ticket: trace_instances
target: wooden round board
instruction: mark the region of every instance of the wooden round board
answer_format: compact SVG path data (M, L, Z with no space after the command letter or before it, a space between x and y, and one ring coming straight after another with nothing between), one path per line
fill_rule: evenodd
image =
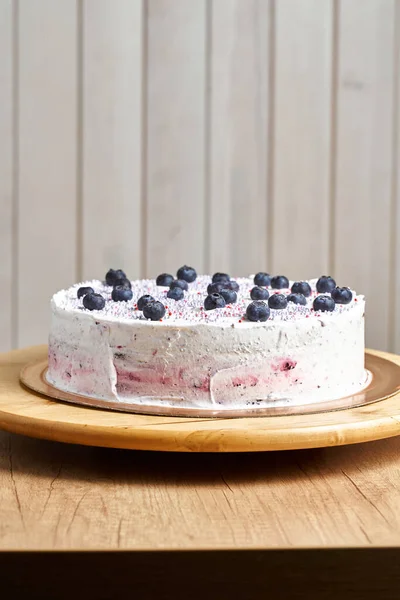
M389 361L387 368L392 370L391 382L382 399L369 404L341 410L311 414L214 419L166 417L115 412L69 404L51 399L27 389L19 381L20 372L26 363L45 360L47 351L46 345L11 352L0 357L0 428L34 437L79 444L120 448L188 452L240 452L310 448L348 444L380 439L400 434L400 378L398 379L400 356L376 351L368 351L367 356L372 365L375 357Z

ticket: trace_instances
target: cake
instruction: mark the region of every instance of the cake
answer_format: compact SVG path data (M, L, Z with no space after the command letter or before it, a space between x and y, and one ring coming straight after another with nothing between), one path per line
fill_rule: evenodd
M47 381L56 388L96 400L96 405L119 407L123 410L133 410L139 405L163 408L178 407L220 410L293 405L336 399L358 392L366 383L364 364L364 297L347 288L339 288L331 277L326 276L306 281L289 282L285 276L270 277L266 272L234 279L223 273L198 276L194 269L185 266L178 270L177 278L165 273L154 279L129 281L123 271L109 270L105 280L86 281L55 293L51 301L51 322Z

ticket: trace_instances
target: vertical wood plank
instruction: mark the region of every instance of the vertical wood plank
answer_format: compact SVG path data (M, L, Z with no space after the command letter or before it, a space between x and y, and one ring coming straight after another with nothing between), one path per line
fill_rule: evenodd
M272 270L296 279L314 277L327 272L329 263L330 154L331 138L331 119L333 16L332 0L304 0L300 2L280 0L276 4L275 39L275 70L273 174Z
M49 301L55 290L72 284L76 277L76 157L77 121L76 117L77 35L77 2L70 0L37 0L33 2L20 2L19 12L19 198L18 283L19 287L18 310L18 342L20 346L46 341L50 316Z
M262 0L219 0L212 3L211 21L210 152L210 198L209 221L210 235L209 250L210 254L209 267L211 272L220 270L243 275L267 268L267 174L269 63L270 2Z
M5 351L10 349L12 345L12 307L13 303L12 292L14 288L13 263L12 255L13 245L13 114L13 14L12 0L0 0L0 83L1 89L0 112L0 257L0 279L3 286L0 316L0 351Z
M387 350L389 338L389 303L391 252L391 206L393 102L394 29L395 5L394 0L348 0L340 4L339 25L339 58L337 116L337 156L335 222L335 274L339 284L353 286L367 297L366 329L368 345Z
M394 352L400 353L400 161L400 75L399 71L400 67L400 1L397 0L395 7L395 42L394 73L394 130L392 186L392 254L391 273L395 280L395 288L391 298L389 321L390 345L389 349Z
M83 221L83 278L103 277L109 267L126 269L131 278L139 278L141 265L141 211L142 61L142 2L127 0L86 0L84 4L83 29Z
M183 263L191 264L200 272L204 270L205 236L205 186L204 181L205 159L205 83L206 49L206 0L148 0L147 61L147 184L147 274L153 276L162 271L174 272Z

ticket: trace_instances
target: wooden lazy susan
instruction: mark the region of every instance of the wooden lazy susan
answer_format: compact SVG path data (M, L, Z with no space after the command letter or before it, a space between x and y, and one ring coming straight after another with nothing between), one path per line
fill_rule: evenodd
M39 438L71 443L106 447L184 452L239 452L312 448L364 442L394 436L400 434L400 356L376 351L366 351L366 366L372 375L372 380L363 392L343 400L310 406L299 414L299 407L289 411L259 416L210 418L189 416L184 417L126 413L74 404L50 396L61 397L44 381L43 374L47 351L46 345L4 353L0 359L0 428L13 432Z

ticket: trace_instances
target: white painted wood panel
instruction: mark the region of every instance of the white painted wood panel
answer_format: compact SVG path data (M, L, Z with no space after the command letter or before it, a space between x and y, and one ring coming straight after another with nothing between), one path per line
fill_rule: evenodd
M147 252L146 265L147 275L154 276L161 271L174 272L184 263L192 265L200 272L204 270L205 239L205 100L206 46L206 0L148 0L147 38L147 81L146 98L147 102L146 155L146 248Z
M82 180L83 234L82 275L84 279L102 278L109 267L126 269L131 278L138 278L141 274L141 241L142 127L142 1L120 0L85 0L83 18L83 118L82 122L83 146Z
M389 349L394 352L400 353L400 71L400 2L396 2L395 11L395 28L396 40L394 62L394 80L395 92L394 96L395 106L393 128L394 126L393 166L392 193L393 193L391 238L392 240L391 275L394 279L395 285L391 297L391 309L389 317L390 321L389 326Z
M11 0L0 0L0 84L1 88L0 111L0 279L2 283L2 295L0 315L0 351L8 350L12 345L14 313L14 306L15 280L13 270L13 152L13 8Z
M46 341L49 321L49 299L54 291L84 277L102 277L108 266L124 267L132 278L176 269L186 261L201 271L223 270L240 274L264 268L293 277L307 277L332 270L341 285L350 285L367 295L367 342L369 346L400 351L400 275L399 89L400 7L398 0L220 0L21 0L0 0L0 275L4 290L0 314L0 349ZM397 294L387 293L395 277Z
M77 92L77 2L70 0L36 0L19 3L19 173L19 194L18 215L19 219L18 258L18 346L46 342L50 313L49 300L56 289L72 284L76 279L76 176L77 122L76 106Z
M335 218L335 235L334 272L340 285L353 286L367 295L366 328L368 345L384 349L388 347L390 322L391 258L391 203L393 128L394 56L395 45L394 32L395 1L391 0L348 0L340 4L339 25L339 36L337 120L337 136Z
M282 273L293 279L300 279L314 277L327 272L329 264L330 153L331 139L331 91L333 51L333 5L331 0L303 0L297 3L290 0L280 0L276 3L275 26L275 56L274 75L275 83L273 141L272 157L273 163L272 259L270 269L275 273Z
M262 0L220 0L212 2L210 42L211 61L210 65L209 170L210 183L209 228L209 271L227 271L233 274L244 275L267 268L268 215L267 182L268 150L269 78L270 1Z

